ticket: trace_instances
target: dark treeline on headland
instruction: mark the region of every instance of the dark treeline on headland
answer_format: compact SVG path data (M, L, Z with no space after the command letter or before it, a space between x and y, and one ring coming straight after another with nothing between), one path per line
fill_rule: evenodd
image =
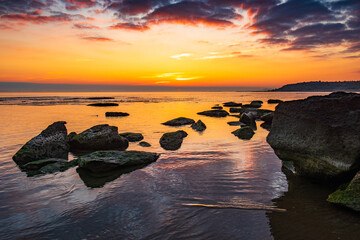
M314 81L310 82L305 82L293 84L288 84L276 89L270 91L283 92L324 92L345 91L354 91L356 92L360 91L360 81L349 81L327 82L317 81Z

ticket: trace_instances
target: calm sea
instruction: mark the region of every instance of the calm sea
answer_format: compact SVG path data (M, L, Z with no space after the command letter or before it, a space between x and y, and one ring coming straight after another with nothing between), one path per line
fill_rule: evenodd
M255 100L264 100L263 109L272 109L276 106L265 103L271 98L286 100L301 99L311 95L324 95L325 93L267 93L236 92L186 93L182 92L160 93L107 93L0 93L0 239L7 239L291 239L360 239L360 216L329 204L325 200L328 194L334 190L296 177L287 178L281 170L281 162L266 141L267 131L259 126L253 138L248 141L238 139L230 133L239 127L226 124L239 119L234 117L214 118L197 115L200 111L208 110L215 104L231 101L246 103ZM128 149L157 152L162 154L158 161L143 168L128 172L116 172L106 176L90 176L75 168L59 173L29 177L16 166L12 159L13 154L25 143L52 123L61 120L66 121L68 131L80 132L98 124L107 124L117 126L120 132L141 132L152 147L144 148L132 142ZM159 144L159 139L163 133L179 129L185 130L189 134L178 151L164 151ZM164 126L160 123L180 116L202 120L208 127L203 133L197 133L188 126L177 128ZM119 102L118 107L91 107L86 104L100 101ZM105 118L106 111L127 111L131 116L119 118ZM115 97L110 100L93 100L88 97ZM71 153L69 159L77 157Z

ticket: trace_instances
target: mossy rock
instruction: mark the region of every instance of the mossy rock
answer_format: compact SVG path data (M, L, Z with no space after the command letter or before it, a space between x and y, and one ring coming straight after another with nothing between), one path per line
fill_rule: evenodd
M339 189L333 193L329 195L327 201L332 203L341 205L347 207L356 211L360 211L360 173L359 171L348 185L344 187Z
M119 135L125 138L130 142L136 142L140 141L144 139L143 135L140 133L124 132L126 133L120 133Z

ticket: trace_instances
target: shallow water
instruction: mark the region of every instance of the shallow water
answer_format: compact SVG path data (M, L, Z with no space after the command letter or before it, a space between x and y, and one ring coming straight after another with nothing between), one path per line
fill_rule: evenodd
M360 219L358 215L327 203L326 196L333 190L298 178L287 178L281 170L281 163L265 140L268 132L259 126L253 138L249 141L240 140L230 133L239 127L227 125L228 121L237 121L234 117L212 118L195 114L201 111L210 109L214 104L230 101L236 101L246 103L252 100L264 100L263 109L274 109L275 105L266 104L268 98L277 98L285 100L299 99L319 93L249 93L240 92L196 93L178 93L0 93L0 233L1 239L212 239L358 239L360 232ZM128 149L162 153L158 161L142 168L111 172L105 176L94 176L75 168L59 173L29 177L16 166L11 157L25 142L38 134L51 123L60 120L66 121L68 132L74 131L79 132L95 125L107 123L118 127L120 132L141 132L152 147L144 148L132 142ZM185 130L189 134L178 151L164 151L158 142L162 134L177 129ZM170 127L159 124L180 116L201 119L208 127L203 133L197 133L189 127ZM121 111L130 113L129 117L105 118L105 111ZM119 107L91 107L86 105L95 102L119 102ZM114 99L94 100L89 97L114 97ZM70 153L70 159L76 157Z

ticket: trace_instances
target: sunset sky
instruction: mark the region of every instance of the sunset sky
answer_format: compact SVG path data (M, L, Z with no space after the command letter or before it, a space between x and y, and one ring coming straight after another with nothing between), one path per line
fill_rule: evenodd
M360 0L213 0L193 1L171 0L0 0L0 82L7 82L102 84L196 86L279 86L289 83L320 80L325 81L360 80Z

